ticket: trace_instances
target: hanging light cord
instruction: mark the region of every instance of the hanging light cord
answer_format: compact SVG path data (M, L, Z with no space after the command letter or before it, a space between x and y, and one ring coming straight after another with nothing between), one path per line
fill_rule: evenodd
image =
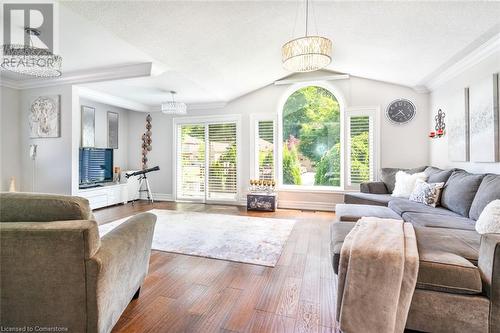
M305 35L307 38L308 34L308 18L309 4L309 0L306 0L305 19Z

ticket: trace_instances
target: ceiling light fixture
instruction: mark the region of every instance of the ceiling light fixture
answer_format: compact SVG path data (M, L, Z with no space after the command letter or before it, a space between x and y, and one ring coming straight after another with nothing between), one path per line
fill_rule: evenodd
M187 107L185 103L175 101L174 96L177 93L174 91L170 91L170 92L172 99L171 101L168 101L161 104L161 112L165 114L167 114L182 115L187 113Z
M283 66L286 70L294 72L309 72L318 70L327 66L331 62L332 44L331 40L327 38L319 36L309 36L308 33L309 0L306 0L305 17L305 36L291 40L284 44L282 48L282 60Z
M31 36L40 36L40 31L32 28L25 28L25 33L29 35L30 45L14 44L4 44L2 48L3 53L1 65L2 69L25 75L47 78L61 76L62 57L54 54L47 49L35 47L34 48Z

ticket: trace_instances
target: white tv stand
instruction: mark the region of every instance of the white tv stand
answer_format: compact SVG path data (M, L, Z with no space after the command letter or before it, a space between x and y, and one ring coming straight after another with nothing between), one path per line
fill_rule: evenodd
M122 204L126 204L129 200L128 185L127 183L110 183L106 184L102 184L102 186L84 189L79 189L77 195L88 199L91 209L95 209L114 205L124 203Z

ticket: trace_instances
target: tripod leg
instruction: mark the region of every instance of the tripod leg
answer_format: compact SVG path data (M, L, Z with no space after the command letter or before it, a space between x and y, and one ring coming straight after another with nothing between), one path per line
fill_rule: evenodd
M138 200L142 199L140 198L141 196L141 189L143 186L144 180L145 179L141 177L139 180L140 180L138 188Z
M145 179L148 196L148 200L153 204L154 203L153 198L153 197L149 183L148 179Z

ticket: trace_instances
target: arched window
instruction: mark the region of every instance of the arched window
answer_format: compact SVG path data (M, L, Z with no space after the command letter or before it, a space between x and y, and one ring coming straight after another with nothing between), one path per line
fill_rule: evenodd
M282 179L283 185L323 186L341 186L341 112L339 102L332 92L319 86L308 86L295 91L289 96L284 105L282 113L282 164Z

